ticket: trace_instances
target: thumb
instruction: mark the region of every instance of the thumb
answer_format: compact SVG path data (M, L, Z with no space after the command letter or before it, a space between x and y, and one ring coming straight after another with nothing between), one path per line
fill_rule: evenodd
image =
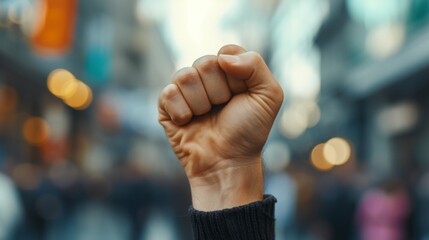
M226 74L234 78L244 81L248 89L249 93L267 97L272 100L277 104L281 104L283 100L283 92L279 84L275 79L261 55L255 52L250 51L236 55L232 55L220 54L218 60L220 66Z

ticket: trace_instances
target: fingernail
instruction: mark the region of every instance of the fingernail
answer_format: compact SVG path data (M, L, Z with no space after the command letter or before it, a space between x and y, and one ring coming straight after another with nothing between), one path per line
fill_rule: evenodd
M238 60L240 60L238 55L230 55L220 54L219 57L230 63L236 63L240 61Z

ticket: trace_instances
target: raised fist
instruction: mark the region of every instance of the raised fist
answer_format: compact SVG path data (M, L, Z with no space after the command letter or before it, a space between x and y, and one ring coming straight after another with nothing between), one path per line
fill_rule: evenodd
M195 61L191 67L178 70L173 77L172 83L165 87L159 97L159 122L164 128L170 144L185 170L190 183L194 208L206 211L223 209L242 205L263 199L263 183L261 153L274 121L283 101L283 91L260 55L254 52L249 52L236 45L228 45L221 48L217 56L204 56Z

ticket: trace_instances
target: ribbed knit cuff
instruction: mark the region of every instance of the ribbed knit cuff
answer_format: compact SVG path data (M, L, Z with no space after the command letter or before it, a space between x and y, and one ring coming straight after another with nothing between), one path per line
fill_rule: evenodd
M204 212L196 210L192 207L189 210L194 237L195 240L274 240L274 224L275 220L274 215L274 206L276 201L276 198L270 195L265 195L264 200L233 208L210 212Z

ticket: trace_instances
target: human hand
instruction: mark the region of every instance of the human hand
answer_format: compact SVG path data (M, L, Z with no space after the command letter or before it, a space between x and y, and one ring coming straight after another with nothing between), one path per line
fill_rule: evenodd
M164 128L170 144L181 163L186 173L190 183L194 208L203 211L210 211L239 206L261 200L263 196L263 179L261 155L262 150L283 100L283 91L260 55L254 52L248 52L236 45L227 45L220 49L218 56L205 56L195 61L192 67L181 69L173 77L172 83L165 87L159 97L159 122Z

